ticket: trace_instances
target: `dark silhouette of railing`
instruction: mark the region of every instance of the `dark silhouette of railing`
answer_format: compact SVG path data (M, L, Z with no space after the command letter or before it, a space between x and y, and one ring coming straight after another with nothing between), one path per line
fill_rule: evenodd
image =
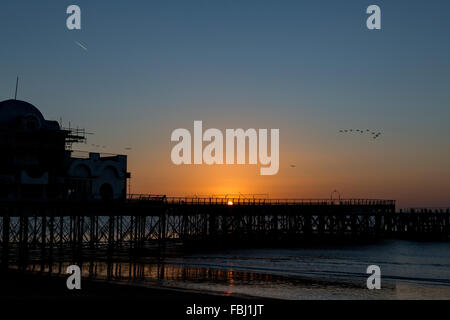
M276 199L254 198L230 197L167 197L163 195L132 194L128 196L128 201L137 201L162 200L170 204L216 205L296 205L395 205L395 200L369 199L304 199L286 198Z

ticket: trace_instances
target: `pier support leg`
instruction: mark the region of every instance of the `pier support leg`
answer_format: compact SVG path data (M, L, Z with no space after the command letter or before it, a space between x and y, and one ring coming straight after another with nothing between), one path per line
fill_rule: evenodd
M10 218L9 216L6 212L3 218L3 228L2 249L2 254L1 267L2 269L6 269L8 268L9 258L9 253L10 223Z
M43 272L45 268L46 252L46 248L47 228L47 220L45 215L43 214L42 213L41 222L41 272Z
M160 252L164 252L165 248L166 234L166 210L163 210L161 213L160 217L159 226L159 246Z

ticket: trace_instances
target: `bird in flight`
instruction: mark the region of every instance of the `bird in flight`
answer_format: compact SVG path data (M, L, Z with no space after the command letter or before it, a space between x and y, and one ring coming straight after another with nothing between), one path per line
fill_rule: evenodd
M376 139L381 135L381 132L377 132L379 133L375 134L373 138Z
M372 131L368 129L342 129L338 131L341 133L346 133L350 132L351 133L355 133L359 132L361 134L365 133L371 135L371 136L373 139L377 139L381 134L381 132L378 132Z

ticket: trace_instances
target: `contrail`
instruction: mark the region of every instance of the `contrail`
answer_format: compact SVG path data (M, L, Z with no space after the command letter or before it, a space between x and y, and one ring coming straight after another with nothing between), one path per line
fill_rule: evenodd
M88 51L87 47L86 47L80 43L76 41L74 41L76 44L85 50Z

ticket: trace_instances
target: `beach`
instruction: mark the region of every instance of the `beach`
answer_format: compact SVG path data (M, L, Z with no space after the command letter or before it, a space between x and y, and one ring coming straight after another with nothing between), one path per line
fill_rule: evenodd
M210 294L180 289L176 290L170 288L152 287L126 284L118 282L110 282L90 280L83 280L81 290L68 290L66 286L66 277L51 275L41 275L13 270L9 270L1 273L0 300L27 301L33 300L42 301L81 301L92 302L104 300L137 301L181 301L185 302L194 301L208 301L212 302L216 301L220 298L224 302L230 302L238 299L252 299L242 295L238 297L225 296L218 294Z

